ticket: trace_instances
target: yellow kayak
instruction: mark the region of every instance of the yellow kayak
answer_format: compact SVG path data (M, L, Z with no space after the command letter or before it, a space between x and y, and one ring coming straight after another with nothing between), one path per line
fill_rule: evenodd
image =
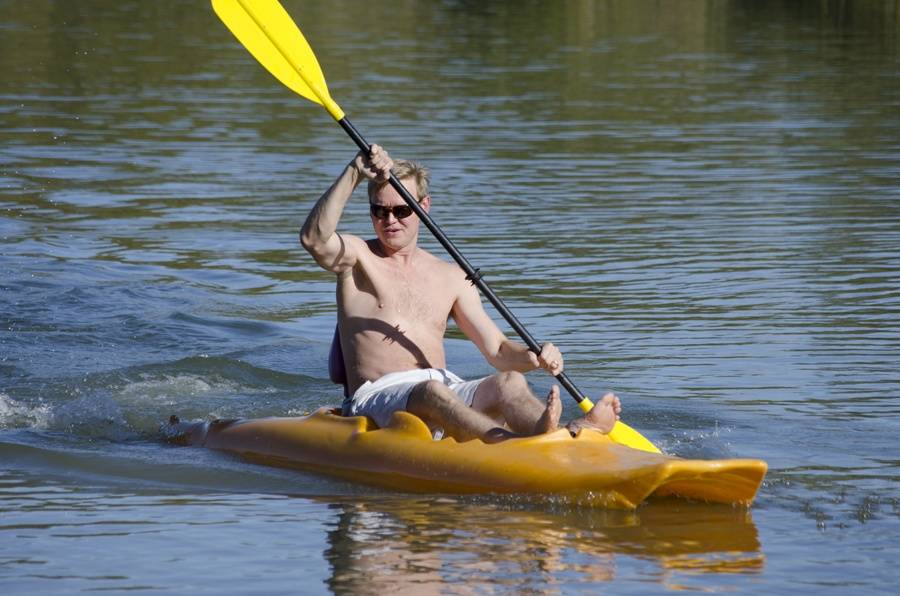
M632 509L649 497L674 496L711 502L750 505L767 471L767 463L755 459L689 460L625 447L594 430L583 430L574 438L564 429L538 436L513 439L494 444L473 440L460 443L451 437L436 442L424 422L407 412L397 412L388 426L379 430L367 417L342 417L326 407L306 417L184 423L173 417L163 429L170 441L231 452L257 463L323 473L358 482L410 492L470 494L485 493L537 495L579 504Z

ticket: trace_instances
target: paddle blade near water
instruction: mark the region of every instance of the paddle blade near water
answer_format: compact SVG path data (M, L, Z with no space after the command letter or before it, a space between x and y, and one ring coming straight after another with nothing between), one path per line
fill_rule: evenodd
M263 67L282 83L299 95L324 107L337 122L345 116L343 112L330 96L322 70L309 44L298 27L280 3L276 0L212 0L212 8L226 26Z
M631 427L621 421L617 421L613 428L608 434L609 438L616 443L635 449L651 453L662 453L656 446L640 433Z

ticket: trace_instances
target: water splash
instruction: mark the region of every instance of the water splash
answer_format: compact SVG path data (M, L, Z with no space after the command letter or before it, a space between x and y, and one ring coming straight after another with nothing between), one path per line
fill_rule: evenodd
M7 429L24 427L43 428L48 428L52 417L51 407L43 403L31 405L20 402L3 393L0 393L0 429Z

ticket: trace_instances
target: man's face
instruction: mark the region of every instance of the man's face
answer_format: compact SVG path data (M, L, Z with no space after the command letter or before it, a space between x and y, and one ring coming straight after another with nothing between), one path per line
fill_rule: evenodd
M416 240L419 228L420 219L414 213L402 218L398 218L397 209L404 211L408 208L407 204L396 190L390 185L384 185L369 198L370 204L376 206L375 211L382 211L374 215L370 210L370 215L375 233L382 244L392 249L397 250L407 247ZM430 201L428 197L421 201L417 194L414 179L410 178L400 181L420 204L427 213ZM376 207L386 208L380 210Z

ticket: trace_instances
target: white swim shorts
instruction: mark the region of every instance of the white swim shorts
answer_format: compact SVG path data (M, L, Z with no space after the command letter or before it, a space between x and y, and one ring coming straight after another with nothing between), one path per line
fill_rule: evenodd
M440 381L456 393L467 406L472 406L477 388L486 378L470 381L465 381L447 369L418 369L387 374L375 381L366 381L343 405L343 415L348 416L362 415L371 417L379 427L386 427L395 411L406 409L408 398L416 384L431 380Z

